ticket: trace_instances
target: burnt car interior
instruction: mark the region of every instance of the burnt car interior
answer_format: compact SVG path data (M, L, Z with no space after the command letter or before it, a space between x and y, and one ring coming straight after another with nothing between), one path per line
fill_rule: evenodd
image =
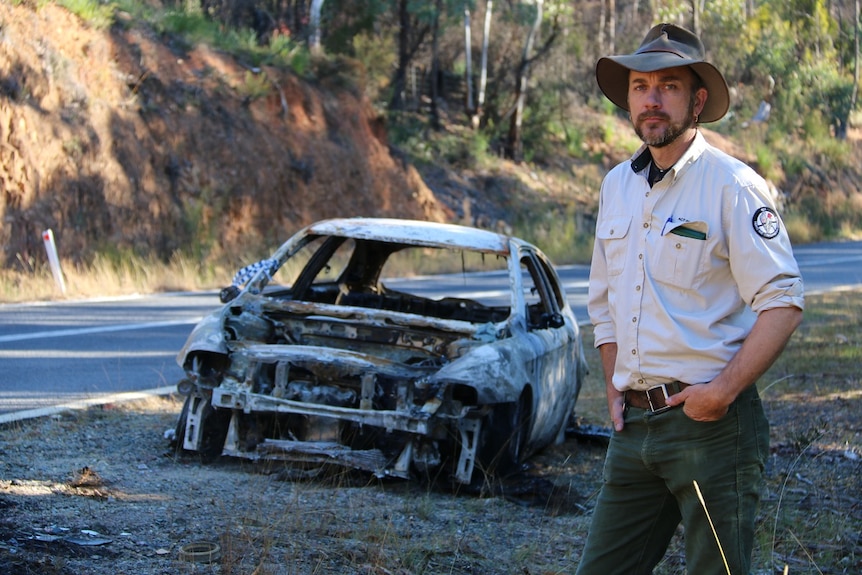
M500 300L484 303L473 299L455 298L435 299L393 289L380 279L383 273L391 272L393 278L409 269L409 275L416 275L416 263L421 263L421 258L435 256L435 261L443 260L439 249L408 246L369 240L355 240L338 237L326 237L311 257L308 263L292 283L292 288L287 290L268 291L267 295L274 298L285 297L293 300L416 314L441 319L483 323L504 321L509 315L509 302ZM477 266L466 267L464 260L469 254L461 253L443 254L451 260L461 258L463 272L474 271ZM505 270L505 258L500 258L496 265L484 265L483 269ZM498 260L497 256L489 255L484 260ZM403 251L415 252L408 256ZM273 281L281 279L277 275ZM415 253L418 248L422 253Z
M493 254L479 255L473 252L428 248L330 236L305 245L313 252L295 278L285 280L277 274L272 282L284 281L280 287L271 285L265 294L272 298L383 310L472 323L500 323L510 315L510 303L494 284L475 286L481 298L434 298L393 289L389 284L392 279L435 273L456 271L462 273L463 281L458 287L463 289L468 281L477 281L467 274L475 271L505 273L506 259ZM560 327L562 320L557 310L547 303L553 300L562 303L562 295L553 292L538 268L548 266L541 259L537 263L525 257L522 264L528 306L525 311L529 329ZM488 282L494 279L483 278L478 281ZM281 276L291 274L289 270ZM301 257L294 260L305 261Z

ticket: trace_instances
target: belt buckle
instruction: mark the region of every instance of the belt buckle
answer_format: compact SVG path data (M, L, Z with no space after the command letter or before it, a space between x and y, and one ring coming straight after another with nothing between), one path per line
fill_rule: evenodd
M652 413L661 413L668 410L673 407L666 403L670 396L668 393L667 387L665 384L661 384L648 389L646 392L647 400L649 406ZM651 391L660 388L664 397L665 401L665 405L658 408L654 407L651 395Z

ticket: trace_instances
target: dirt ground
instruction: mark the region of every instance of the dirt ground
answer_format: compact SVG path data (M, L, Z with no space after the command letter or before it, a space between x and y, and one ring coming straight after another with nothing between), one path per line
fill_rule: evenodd
M588 502L597 485L603 445L570 440L532 460L526 477L493 494L480 495L401 481L380 481L370 476L338 471L300 481L274 469L234 460L204 464L195 458L173 456L162 433L173 425L182 403L175 396L125 404L111 405L12 426L0 431L0 572L10 575L37 574L312 573L554 573L571 571L586 532ZM221 555L212 563L187 562L184 547L201 542L218 543Z
M307 477L234 459L205 464L193 457L176 457L162 434L174 425L182 403L173 396L98 407L10 425L0 430L0 572L10 575L51 574L135 575L188 573L247 574L544 574L573 572L584 543L605 450L603 442L570 435L566 442L530 459L524 476L480 494L403 481L381 481L366 475L337 470ZM772 456L759 524L754 562L756 574L788 573L862 573L862 501L860 497L860 429L856 395L824 397L798 418L804 398L777 398L764 397L773 428ZM594 421L586 422L601 430L601 393L594 379L581 400ZM678 536L656 574L684 573L684 559ZM210 558L213 543L219 547L216 556Z

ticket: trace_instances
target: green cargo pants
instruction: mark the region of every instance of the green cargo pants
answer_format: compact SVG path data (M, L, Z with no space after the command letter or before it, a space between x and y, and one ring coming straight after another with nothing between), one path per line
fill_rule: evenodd
M723 419L715 422L696 422L688 418L680 407L657 413L631 407L626 408L624 430L613 433L606 457L602 486L593 515L592 523L577 573L581 575L648 575L663 557L670 540L681 520L684 530L687 573L691 575L727 574L742 575L749 573L756 515L763 484L763 472L768 455L769 427L756 389L753 385L736 399ZM717 533L716 539L694 486L696 480Z

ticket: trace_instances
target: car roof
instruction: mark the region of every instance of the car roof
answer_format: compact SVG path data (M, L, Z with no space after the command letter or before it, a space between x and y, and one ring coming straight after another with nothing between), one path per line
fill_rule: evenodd
M510 238L523 245L525 242L494 232L459 225L413 220L382 218L344 218L324 220L308 226L305 231L306 234L339 236L357 239L384 241L429 247L458 248L508 256L510 252Z

